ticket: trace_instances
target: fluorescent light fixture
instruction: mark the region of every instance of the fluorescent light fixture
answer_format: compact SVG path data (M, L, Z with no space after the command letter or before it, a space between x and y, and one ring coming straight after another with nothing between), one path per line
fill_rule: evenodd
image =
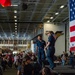
M17 30L17 28L14 29Z
M17 23L14 24L17 25Z
M17 31L14 32L17 33Z
M64 8L64 5L61 5L60 8Z
M13 6L19 6L17 5L10 5Z
M53 19L53 17L50 17L50 19Z
M17 33L15 33L15 34L17 38Z
M14 13L17 13L17 10L14 10Z
M56 12L55 15L58 15L60 13Z
M17 31L14 32L17 34Z
M14 21L17 22L17 20Z
M49 23L50 21L51 20L46 21Z
M15 27L17 27L16 25Z
M14 18L17 18L17 16L14 16Z

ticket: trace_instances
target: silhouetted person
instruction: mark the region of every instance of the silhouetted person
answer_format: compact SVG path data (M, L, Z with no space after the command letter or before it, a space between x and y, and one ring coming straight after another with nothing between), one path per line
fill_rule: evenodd
M32 65L31 64L31 58L28 56L26 56L25 59L26 59L24 67L24 71L23 75L33 75L34 70Z
M12 55L9 55L8 64L9 67L12 68L12 62L13 64L12 59Z
M1 66L2 65L4 71L5 71L7 63L5 59L5 58L4 56L1 62Z

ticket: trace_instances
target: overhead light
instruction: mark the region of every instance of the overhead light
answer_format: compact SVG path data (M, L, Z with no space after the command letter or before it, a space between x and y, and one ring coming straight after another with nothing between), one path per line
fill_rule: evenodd
M51 20L46 21L49 23L50 21Z
M14 24L17 25L17 23Z
M14 29L17 30L17 28Z
M17 35L17 33L14 34Z
M14 21L17 22L17 20Z
M60 8L64 8L64 5L61 5Z
M16 33L18 32L16 31L15 31Z
M17 33L17 31L14 32Z
M17 16L14 16L14 18L17 18Z
M17 27L16 25L15 27Z
M13 6L19 6L17 5L10 5Z
M17 34L17 31L14 32Z
M17 10L14 10L14 13L17 13Z
M56 12L55 15L58 15L60 13Z
M53 19L53 17L50 17L50 19Z

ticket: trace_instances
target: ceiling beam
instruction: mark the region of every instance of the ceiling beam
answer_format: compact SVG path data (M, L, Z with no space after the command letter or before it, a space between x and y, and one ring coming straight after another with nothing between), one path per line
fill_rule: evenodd
M30 22L32 20L35 12L38 4L40 1L41 0L37 0L36 4L35 5L33 13L32 11L32 17L31 15Z
M5 22L0 21L0 23L26 23L35 24L33 23L37 24L44 23L41 21L27 21L29 22L25 21L27 22L23 21L14 22L10 21L3 21Z
M33 19L35 11L36 11L38 3L41 1L39 0L37 0L37 2L35 4L34 10L32 12L32 16L30 17L30 21ZM25 32L26 36L29 29L30 24L31 22L28 24L26 31ZM41 22L36 22L37 24ZM35 23L34 21L33 23Z
M69 19L69 16L64 19L63 20L62 22L64 22Z
M10 33L12 38L13 38L13 34L11 33L13 33L10 25L9 24Z
M12 33L12 32L11 28L10 23L8 23L9 28L11 33ZM7 20L9 21L9 16L7 11Z
M6 34L3 29L1 25L0 26L0 27L4 35L5 37L6 35ZM2 39L4 40L3 36Z
M23 11L22 8L23 2L24 1L20 0L20 4L21 2L20 7L18 12L19 14L19 22L21 18L21 11ZM18 37L19 39L20 31L20 25L21 27L20 23L18 24L17 25L18 29L17 33L18 31ZM18 19L17 20L18 22Z
M66 10L67 7L65 7L60 13L60 14L55 17L52 21L53 23L61 14L62 13Z
M27 13L34 12L32 11L24 11L20 10L22 11L18 11L18 13L27 12ZM47 12L37 11L34 13L45 13ZM43 8L43 10L50 9L48 8ZM5 17L7 15L0 15L1 17L4 16ZM12 11L8 11L8 13L14 12ZM49 13L56 13L54 12L50 11L52 12Z
M43 21L45 17L49 12L52 7L56 2L58 0L53 0L51 5L50 5L48 9L42 18L41 21Z
M27 34L30 24L28 24L25 34Z

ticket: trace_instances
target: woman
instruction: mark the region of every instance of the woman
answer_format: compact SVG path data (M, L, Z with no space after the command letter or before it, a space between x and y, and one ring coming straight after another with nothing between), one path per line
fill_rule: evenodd
M56 39L54 37L52 32L54 31L49 31L48 35L47 33L48 37L48 43L46 45L45 50L47 50L47 59L49 63L50 68L53 69L54 69L55 65L54 64L54 60L55 48L55 43Z

